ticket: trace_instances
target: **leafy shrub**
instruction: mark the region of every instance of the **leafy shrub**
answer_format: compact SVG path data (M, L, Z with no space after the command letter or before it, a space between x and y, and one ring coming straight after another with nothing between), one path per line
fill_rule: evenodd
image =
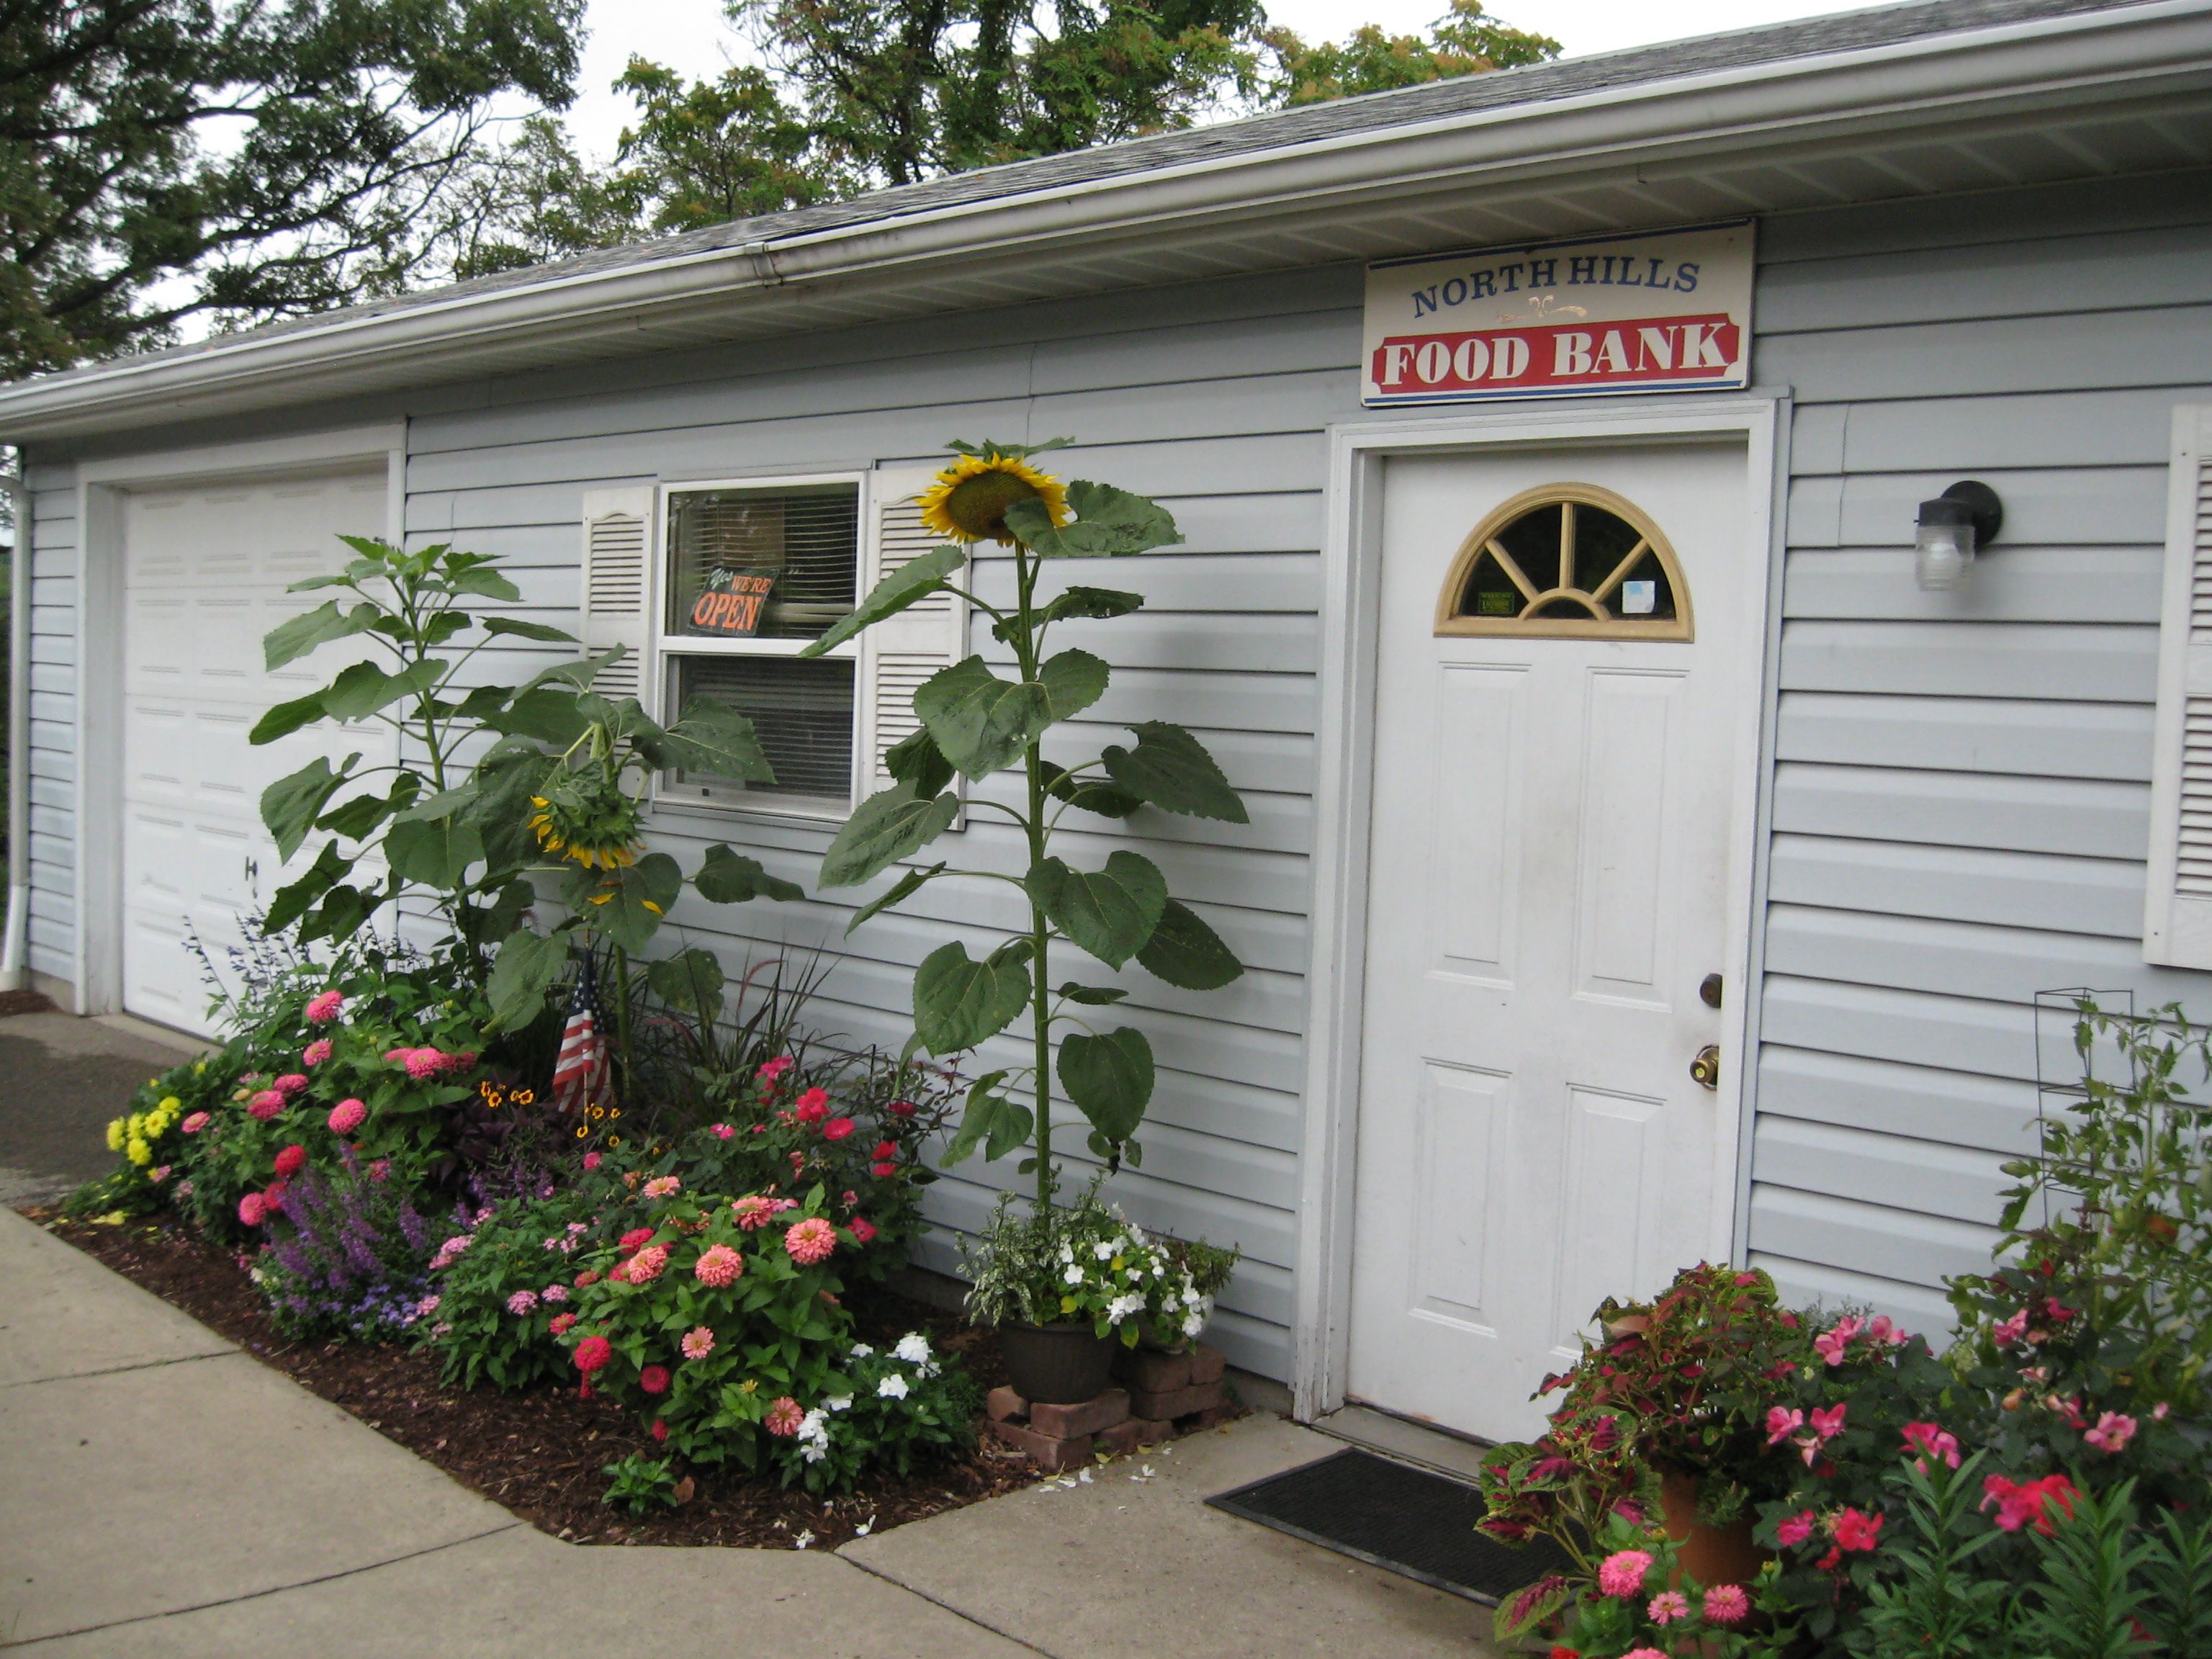
M118 1212L133 1217L154 1213L169 1206L187 1204L193 1195L194 1142L185 1124L224 1106L237 1080L219 1054L185 1061L153 1078L133 1094L127 1114L111 1121L106 1131L107 1147L123 1161L109 1176L88 1184L70 1197L64 1207L70 1214L86 1216Z
M798 1481L816 1493L844 1488L870 1469L886 1469L903 1478L924 1461L964 1449L973 1443L975 1421L982 1407L981 1390L963 1370L939 1358L922 1333L914 1332L881 1352L865 1344L854 1344L840 1368L847 1391L830 1394L800 1416L795 1431L770 1439L771 1456L785 1485Z
M279 1330L299 1336L333 1333L372 1339L395 1336L416 1322L426 1287L433 1223L416 1208L409 1190L346 1148L334 1167L305 1167L286 1182L280 1211L265 1221L268 1240L252 1267Z
M966 1303L972 1317L984 1323L1088 1322L1101 1337L1115 1333L1125 1346L1135 1346L1150 1329L1179 1342L1198 1336L1212 1311L1211 1297L1199 1291L1193 1272L1169 1245L1154 1241L1098 1198L1096 1181L1077 1202L1068 1206L1016 1212L1014 1195L1003 1193L989 1222L963 1254L973 1281Z
M683 1500L682 1486L670 1459L635 1452L601 1469L611 1480L602 1502L626 1509L632 1516L642 1516L655 1509L674 1507Z
M577 1259L592 1255L609 1240L607 1214L595 1194L571 1187L547 1199L517 1199L493 1206L474 1225L445 1239L429 1261L431 1291L420 1306L428 1340L440 1358L443 1380L450 1386L519 1390L566 1373L568 1356L550 1328L568 1309Z

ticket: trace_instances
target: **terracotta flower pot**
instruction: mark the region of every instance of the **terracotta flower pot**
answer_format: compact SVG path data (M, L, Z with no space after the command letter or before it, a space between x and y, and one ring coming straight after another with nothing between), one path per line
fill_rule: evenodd
M1723 1583L1748 1584L1771 1554L1753 1542L1753 1518L1747 1511L1725 1527L1715 1527L1697 1520L1698 1486L1694 1475L1665 1472L1662 1475L1662 1529L1680 1546L1678 1577L1687 1576L1705 1588Z
M1098 1338L1089 1322L1066 1322L1040 1326L1018 1323L1000 1324L998 1333L1012 1387L1022 1398L1033 1403L1078 1404L1097 1398L1108 1387L1115 1344L1111 1336Z

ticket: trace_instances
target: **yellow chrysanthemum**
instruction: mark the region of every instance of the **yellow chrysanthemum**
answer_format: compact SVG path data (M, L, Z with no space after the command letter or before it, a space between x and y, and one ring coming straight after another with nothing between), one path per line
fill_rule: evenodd
M125 1149L125 1155L132 1164L142 1167L150 1164L152 1158L151 1148L145 1139L135 1136L129 1139Z
M940 471L918 501L923 525L933 532L966 544L989 538L1006 543L1014 539L1004 524L1006 509L1022 500L1041 499L1055 526L1069 522L1065 489L1060 481L1017 457L963 455Z
M174 1115L181 1110L182 1103L179 1098L174 1096L163 1097L157 1104L156 1110L161 1113Z
M106 1146L111 1152L122 1152L125 1143L127 1128L125 1118L119 1117L108 1123L106 1133Z

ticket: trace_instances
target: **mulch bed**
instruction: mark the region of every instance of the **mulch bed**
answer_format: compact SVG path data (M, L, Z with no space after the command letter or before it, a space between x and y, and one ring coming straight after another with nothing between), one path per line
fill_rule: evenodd
M385 1345L291 1341L274 1331L258 1293L234 1256L174 1225L81 1224L36 1209L29 1217L133 1282L179 1307L295 1381L543 1530L576 1543L793 1547L807 1533L815 1547L831 1547L856 1535L864 1524L877 1531L1013 1491L1039 1478L1015 1453L982 1443L967 1455L926 1467L907 1480L878 1479L828 1501L733 1471L698 1471L693 1499L676 1510L635 1519L603 1504L604 1466L633 1451L658 1449L631 1419L607 1401L579 1400L573 1389L545 1389L519 1395L449 1389L440 1383L436 1362L422 1350ZM994 1333L967 1328L957 1315L884 1291L870 1290L850 1297L864 1339L883 1345L921 1328L940 1350L957 1351L986 1389L1006 1380Z

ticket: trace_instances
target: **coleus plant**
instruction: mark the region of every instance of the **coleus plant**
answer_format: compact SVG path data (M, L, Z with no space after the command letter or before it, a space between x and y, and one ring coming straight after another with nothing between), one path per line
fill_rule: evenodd
M930 953L914 979L912 1052L962 1055L1026 1018L1029 1063L986 1071L974 1080L944 1163L956 1165L980 1148L988 1161L1030 1148L1021 1171L1035 1174L1037 1204L1048 1209L1059 1179L1052 1154L1054 1078L1090 1124L1089 1147L1111 1168L1142 1158L1136 1136L1155 1090L1155 1063L1149 1041L1135 1026L1096 1027L1127 990L1053 979L1053 947L1062 940L1114 970L1133 961L1167 984L1201 991L1228 985L1243 969L1211 927L1170 894L1162 871L1139 852L1115 850L1097 870L1079 870L1051 850L1068 812L1087 830L1154 809L1237 823L1248 821L1245 807L1206 749L1182 726L1157 720L1135 725L1133 745L1111 744L1073 766L1045 758L1047 735L1091 708L1109 684L1109 665L1080 647L1047 652L1052 628L1066 619L1112 619L1138 611L1145 599L1135 592L1076 585L1042 595L1047 567L1062 561L1138 555L1182 541L1170 514L1150 500L1100 483L1061 483L1029 462L1065 439L1038 446L951 443L957 455L920 501L925 525L949 539L890 574L803 654L820 654L939 591L957 592L992 621L992 634L1014 657L1011 678L974 654L933 676L913 697L921 728L885 756L893 786L865 800L837 834L821 866L823 889L856 886L918 854L950 828L962 808L951 781L1015 772L1017 803L978 799L970 810L1000 813L1019 830L1027 859L1024 873L953 869L948 860L910 869L854 916L847 932L938 880L955 876L1011 883L1024 897L1029 924L977 959L957 939ZM972 544L988 538L1012 548L1015 590L1010 604L990 604L968 580Z

